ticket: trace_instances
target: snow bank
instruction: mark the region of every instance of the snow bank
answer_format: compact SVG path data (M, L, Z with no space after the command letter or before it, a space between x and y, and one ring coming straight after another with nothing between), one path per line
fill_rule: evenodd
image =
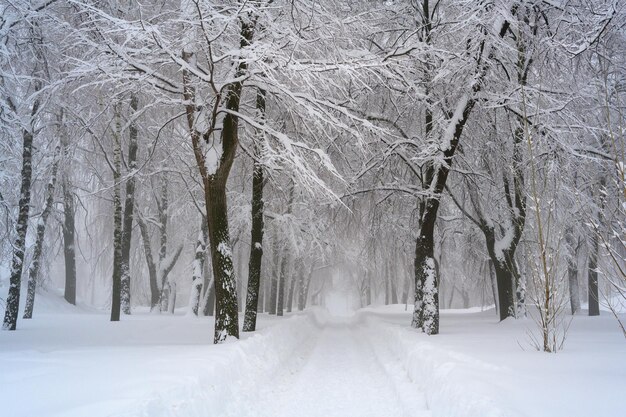
M411 381L417 385L424 394L433 417L506 417L520 415L511 411L500 401L502 390L494 379L494 375L507 370L466 355L445 349L427 341L428 337L416 331L384 322L380 319L364 312L366 324L377 339L373 344L384 345L384 350L391 352L397 360L401 361Z
M245 340L207 347L205 360L197 363L199 371L194 375L190 375L186 382L173 382L170 390L156 392L139 407L139 411L128 416L171 417L202 417L220 415L227 415L234 402L240 402L245 395L247 403L254 404L257 400L249 396L259 395L255 385L270 381L272 375L307 342L314 333L313 327L319 327L325 319L322 312L315 311L308 314L296 315L270 327L256 332Z

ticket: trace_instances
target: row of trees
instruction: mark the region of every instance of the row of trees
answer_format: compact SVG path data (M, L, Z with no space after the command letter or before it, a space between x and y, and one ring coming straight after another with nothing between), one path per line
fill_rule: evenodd
M92 286L110 289L111 321L131 312L131 305L148 304L151 309L174 311L180 276L185 274L191 314L215 310L215 343L240 335L238 312L245 305L243 330L253 331L262 304L279 314L297 298L299 307L324 292L323 267L340 261L352 265L354 288L365 305L384 292L387 302L414 302L412 326L432 335L438 333L441 290L446 290L449 305L457 292L466 304L495 300L500 318L524 316L527 303L537 305L544 350L554 350L554 318L562 313L567 287L572 313L580 309L579 275L587 257L589 313L596 314L605 276L609 298L624 293L624 142L623 127L624 61L624 11L616 2L474 1L287 2L275 1L159 1L138 4L118 1L100 3L54 0L38 4L22 1L3 6L1 60L3 160L2 185L3 233L2 259L12 259L4 327L16 327L22 276L29 276L27 313L30 317L43 254L56 252L63 236L66 300L76 303L76 247L85 247L87 265L108 279ZM32 234L32 256L26 252Z

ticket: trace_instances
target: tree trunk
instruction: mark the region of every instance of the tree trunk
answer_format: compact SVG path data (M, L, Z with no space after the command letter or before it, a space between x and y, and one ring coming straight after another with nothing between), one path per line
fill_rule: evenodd
M246 296L243 292L244 285L244 281L243 276L244 276L243 269L244 258L243 251L240 247L237 251L238 255L237 256L237 271L236 275L237 279L237 285L236 289L237 299L238 313L243 313L245 309L244 308L244 297Z
M500 320L503 320L509 317L515 317L513 282L513 277L509 269L504 262L494 261L494 266L497 284Z
M384 301L385 305L389 305L390 301L390 286L389 267L388 262L384 262L383 279L385 287L384 288Z
M257 304L257 313L262 313L264 312L265 298L265 286L261 285L259 287L259 296Z
M424 223L424 225L416 243L414 269L415 267L415 303L411 327L421 329L429 335L438 334L439 328L439 302L438 289L434 258L434 227L435 217L431 215Z
M589 254L588 269L588 312L589 316L596 316L600 315L599 304L598 275L597 269L598 265L599 245L599 241L598 236L594 235L591 237L592 241L591 249Z
M69 179L69 174L63 171L62 178L63 208L64 214L63 232L65 272L65 284L64 297L67 302L74 305L76 304L76 262L75 239L75 224L74 197Z
M272 295L272 291L274 280L273 272L266 275L269 275L270 279L265 283L264 288L264 297L265 301L264 306L264 310L269 314L271 314Z
M499 301L497 295L497 286L494 268L493 262L490 258L487 262L488 262L488 270L492 293L493 298L496 312L496 314L499 314Z
M398 304L398 300L397 279L397 265L390 264L389 269L389 276L390 284L391 298L390 300L391 304Z
M126 182L125 191L125 198L122 225L121 262L121 307L124 314L131 314L130 291L130 255L132 236L132 230L134 203L135 185L135 172L137 168L137 154L138 150L137 137L137 126L134 120L138 107L138 100L136 94L131 94L130 106L132 113L130 117L134 118L129 127L128 169L129 177Z
M280 251L279 247L278 238L276 237L274 241L274 252L273 256L274 264L271 280L270 297L269 314L272 315L277 313L277 301L279 286L278 284L280 272L280 267L279 263L280 259Z
M148 233L147 226L141 216L137 216L137 220L139 225L143 243L144 245L144 252L149 273L150 293L151 294L150 301L150 310L153 311L158 306L160 295L158 285L158 279L156 267L152 253L152 250L150 241L150 237Z
M214 279L211 279L209 285L206 296L206 301L204 305L203 312L203 316L214 316L215 312L215 286Z
M168 237L167 232L169 205L168 192L168 180L164 173L161 179L160 200L157 201L157 206L159 213L159 239L160 243L159 250L159 272L161 275L159 277L161 288L159 298L159 305L160 311L167 311L167 304L169 299L170 283L167 279L167 274L161 274L162 265L165 261L167 254L167 247Z
M111 313L110 321L119 321L120 317L121 303L121 286L122 236L122 212L120 184L121 174L121 149L120 134L121 128L119 104L114 105L115 128L113 134L114 149L113 150L114 167L113 176L113 222L114 224L113 261Z
M183 97L186 101L185 111L195 158L203 182L207 215L216 298L216 312L214 342L220 343L226 340L228 336L239 338L236 286L229 235L226 193L226 184L238 147L238 118L235 114L239 111L243 85L243 81L236 81L228 84L223 94L224 106L226 110L221 126L221 154L215 168L207 166L206 155L203 144L209 143L211 135L216 134L214 119L212 128L205 132L199 132L196 128L196 115L198 110L191 72L186 69L182 71L183 85ZM256 19L239 19L240 31L240 50L250 45L254 32ZM244 58L235 63L234 79L243 79L249 65ZM182 59L193 66L194 52L183 50Z
M490 257L491 264L494 267L497 285L497 289L500 321L510 317L515 317L515 292L513 286L514 280L513 261L512 256L510 251L503 250L498 255L495 250L495 236L493 228L483 230L486 239L488 252Z
M401 302L406 305L408 304L409 295L411 279L409 274L407 274L406 268L406 264L404 261L402 264L402 269L404 280L403 290L402 294L402 298ZM405 259L402 260L405 261Z
M287 272L289 259L288 258L288 252L286 249L282 259L280 269L280 273L278 289L277 308L277 316L283 316L284 311L284 307L285 289L287 277L286 278Z
M16 326L19 308L21 281L25 251L25 240L27 232L31 193L32 171L32 157L34 133L23 128L22 133L23 147L20 196L18 210L18 220L16 226L16 238L13 247L13 253L10 274L10 284L6 304L3 326L3 330L15 330ZM32 119L36 114L39 107L39 100L35 100L31 112L31 128L33 128L33 123ZM40 87L35 90L39 91Z
M569 293L571 312L573 316L581 310L579 283L578 280L578 267L577 262L578 246L573 233L573 229L571 226L566 229L565 236L568 252L567 261L568 275Z
M239 337L236 284L232 259L232 250L230 244L227 210L226 187L225 180L216 180L209 183L205 191L206 195L207 218L211 251L216 300L214 342L219 343L223 341L229 336Z
M306 278L301 288L298 305L298 309L301 311L305 309L308 298L309 289L313 274L314 268L314 264L312 264L309 270L308 276Z
M257 312L259 304L259 294L263 249L264 219L264 205L263 196L264 178L263 165L256 159L254 159L253 166L252 191L251 204L251 239L248 278L245 315L244 318L243 331L256 331L256 324ZM261 114L262 118L265 114L265 91L259 90L257 94L257 109ZM260 157L260 147L255 140L254 148L255 156Z
M176 297L176 282L172 282L170 286L170 289L168 301L168 313L173 314L175 313Z
M293 307L293 300L296 286L299 281L300 283L300 277L302 274L302 266L301 262L298 262L298 266L294 268L295 270L291 275L288 295L287 300L287 312L291 314Z
M46 188L46 197L41 215L37 223L36 240L33 257L29 271L28 285L25 309L23 318L28 319L32 318L35 296L36 287L38 279L38 275L40 266L47 220L54 202L54 192L56 183L59 160L58 158L59 152L59 147L57 147L54 154L51 176Z
M198 233L198 237L195 250L195 256L192 269L193 269L192 284L190 292L189 306L189 310L191 314L198 316L199 307L202 289L205 280L204 277L204 266L206 254L206 243L208 236L208 231L207 227L206 216L202 215L200 230Z

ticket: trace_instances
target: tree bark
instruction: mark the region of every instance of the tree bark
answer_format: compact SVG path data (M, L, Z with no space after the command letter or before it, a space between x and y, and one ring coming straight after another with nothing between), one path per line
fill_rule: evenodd
M74 199L68 172L65 167L62 176L63 209L64 215L63 232L64 252L65 274L65 282L64 297L67 302L74 305L76 304L76 260L75 237L75 222ZM65 151L64 152L67 156L67 148L64 144Z
M120 139L121 128L119 102L114 107L115 126L113 136L114 147L113 152L114 167L113 176L113 224L114 222L113 262L111 312L110 321L119 321L121 308L121 287L122 237L122 211L120 183L121 175L121 137Z
M293 307L293 300L297 283L300 282L300 277L302 274L302 263L297 261L298 265L293 269L295 269L291 275L290 273L290 278L289 282L290 282L288 295L287 300L287 312L291 314Z
M141 216L137 216L137 221L139 225L143 243L144 245L144 252L149 274L150 292L151 296L150 301L150 310L153 311L158 306L160 294L159 292L157 271L152 252L149 233L148 234L147 226Z
M38 276L43 250L43 246L46 226L48 218L54 202L54 192L56 183L59 160L59 147L56 147L54 155L51 176L46 188L46 196L40 219L37 224L36 235L36 241L34 249L33 258L29 270L28 287L24 313L23 318L28 319L32 318Z
M286 286L288 263L289 263L288 252L286 249L282 258L280 268L280 272L278 289L277 310L277 316L283 316L284 310L285 286Z
M588 268L588 316L596 316L600 315L599 304L598 274L597 270L598 266L599 246L599 240L597 236L593 235L591 238L592 242L589 255Z
M579 284L578 279L578 267L577 263L578 247L576 240L573 233L573 229L571 226L566 229L565 238L568 250L567 258L568 280L571 314L574 315L579 312L581 308Z
M389 269L389 276L390 284L391 298L390 300L391 304L398 304L398 300L397 279L397 269L398 271L397 265L390 264ZM392 262L390 259L390 263Z
M208 231L207 227L206 216L202 215L200 229L198 233L198 238L196 243L194 260L192 266L192 284L190 292L189 305L189 310L191 314L198 316L199 307L201 299L202 288L204 284L204 266L206 254L206 244L208 237Z
M415 276L415 303L411 326L415 328L421 329L429 335L437 334L439 330L439 301L437 280L434 261L434 225L436 214L429 216L423 224L422 229L416 243L414 268Z
M212 263L215 286L216 304L214 342L219 343L224 341L229 336L239 338L236 286L230 242L227 213L226 185L224 181L212 181L205 190L206 194L207 218L211 247Z
M310 285L312 278L315 264L313 263L310 267L307 275L300 290L298 305L298 310L301 311L305 309L306 307Z
M13 252L10 273L10 284L6 304L3 326L3 330L15 330L16 328L19 307L21 283L25 251L25 240L27 232L31 194L32 170L32 157L34 134L34 118L37 113L39 106L39 100L36 99L31 110L31 130L22 129L22 135L23 147L21 177L20 196L18 210L18 218L16 226L16 236L13 247ZM37 86L36 91L40 91L40 86Z
M171 286L167 274L162 274L161 269L167 255L167 247L168 239L167 230L169 209L168 188L168 180L164 173L161 179L160 200L157 201L157 206L159 213L159 240L160 244L159 249L159 275L160 273L159 279L161 287L159 298L159 305L160 311L167 311L167 305L169 301L169 297Z
M277 313L277 302L279 286L280 264L280 250L278 240L276 236L274 243L273 266L273 271L271 279L269 314L273 315Z
M133 93L130 100L131 116L134 120L130 123L129 130L128 167L129 177L126 182L125 191L125 198L122 224L121 261L121 306L124 314L131 314L130 273L130 253L131 247L135 186L135 172L137 168L137 160L138 146L137 135L138 137L137 127L134 118L138 109L138 100L136 94Z
M261 270L263 251L264 218L263 220L264 208L263 194L264 180L263 166L256 158L253 164L251 211L252 222L251 231L251 238L246 305L244 321L243 327L243 331L255 331L258 306L259 302L259 294ZM259 90L257 94L257 109L261 114L262 118L265 113L265 91ZM260 157L260 146L255 142L254 147L255 157Z
M497 295L497 286L493 262L490 257L490 259L486 262L488 262L488 272L491 285L492 294L494 302L496 313L497 314L499 314L499 301Z

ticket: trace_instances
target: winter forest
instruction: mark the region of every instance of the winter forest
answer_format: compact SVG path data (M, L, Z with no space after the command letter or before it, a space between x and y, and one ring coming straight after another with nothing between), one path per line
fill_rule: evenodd
M0 336L0 415L9 417L88 416L255 416L626 417L626 135L626 2L611 0L0 0L0 313L4 319Z

